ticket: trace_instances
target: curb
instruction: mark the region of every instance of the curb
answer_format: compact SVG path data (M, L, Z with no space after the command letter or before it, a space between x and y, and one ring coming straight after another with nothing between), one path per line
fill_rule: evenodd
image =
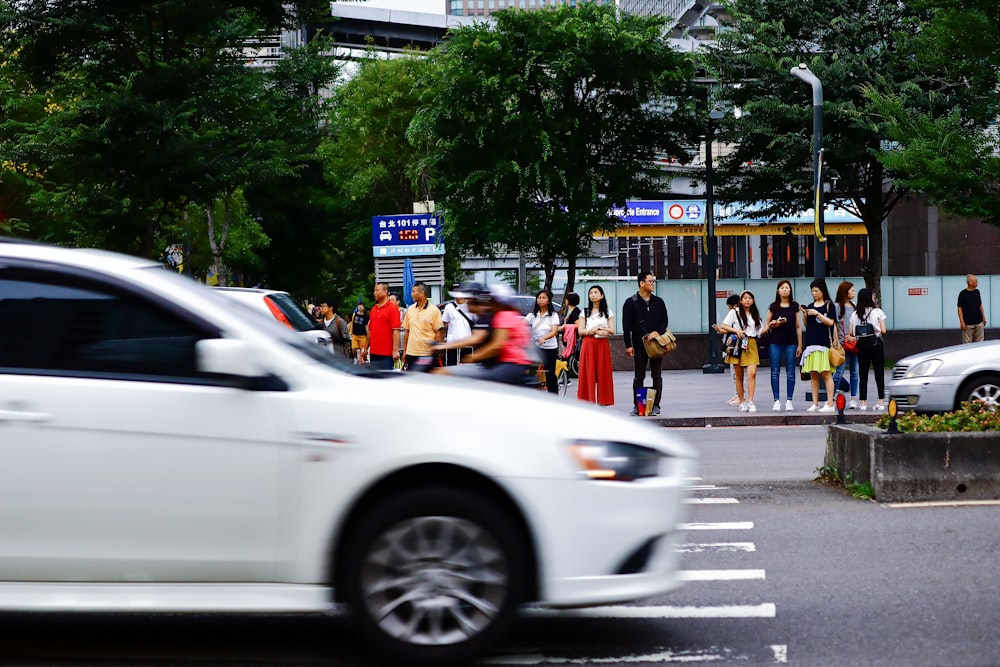
M837 423L837 414L814 415L810 414L796 415L783 415L767 415L751 416L747 415L731 416L667 417L647 417L643 418L659 426L678 428L769 426L793 426L816 425L820 426L833 425ZM846 417L846 424L874 424L884 413L873 413L871 414L853 414Z

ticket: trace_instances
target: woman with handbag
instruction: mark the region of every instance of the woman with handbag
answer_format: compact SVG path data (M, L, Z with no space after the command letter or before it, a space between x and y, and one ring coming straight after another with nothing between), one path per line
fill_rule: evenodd
M775 301L769 306L765 321L765 331L768 339L772 395L774 399L773 411L781 411L780 390L780 371L784 365L786 377L786 394L785 411L794 410L792 401L796 380L796 363L802 352L802 332L798 316L799 304L792 300L792 286L789 280L780 280L776 289Z
M756 374L759 363L759 355L756 340L763 328L763 321L756 306L754 295L746 289L740 295L739 307L729 311L719 328L722 332L734 334L738 339L739 354L727 354L726 363L732 364L735 372L736 386L740 401L739 408L740 412L757 412L754 397L756 385ZM743 395L743 380L745 374L747 381L746 401Z
M878 401L874 411L885 410L884 398L885 392L884 369L885 358L883 336L886 332L885 322L887 317L883 310L875 306L871 289L865 288L859 291L857 310L852 314L849 329L856 338L860 370L860 410L867 410L867 390L869 366L873 367L878 397Z
M849 322L855 310L854 300L855 296L854 284L848 281L843 281L838 288L835 300L837 310L838 330L845 352L845 362L836 368L833 379L835 391L840 391L840 380L848 369L850 373L850 381L849 385L850 399L847 409L857 409L858 384L858 356L856 350L856 340L850 332Z
M830 349L833 345L833 338L836 327L836 309L830 300L825 280L817 279L810 283L812 304L799 306L803 321L805 348L802 355L802 371L810 374L812 397L812 404L806 412L835 412L833 401L834 394L833 375L833 367L830 362ZM821 377L826 386L827 400L824 406L820 409L818 398Z

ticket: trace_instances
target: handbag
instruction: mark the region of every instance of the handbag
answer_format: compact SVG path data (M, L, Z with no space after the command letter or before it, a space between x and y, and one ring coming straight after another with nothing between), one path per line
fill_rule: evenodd
M853 338L849 340L845 339L843 342L843 347L846 352L853 353L857 353L857 338Z
M649 358L660 358L676 350L677 345L676 338L669 329L663 334L658 334L654 336L649 336L643 339L643 343L646 351Z
M657 334L653 336L648 335L642 339L643 345L647 354L650 359L660 358L675 351L677 347L676 336L667 328L664 334ZM638 296L633 296L635 310L643 331L648 332L647 326L639 308L638 300Z
M746 339L741 338L735 334L731 333L725 337L725 357L732 359L739 359L745 347Z
M842 346L838 335L837 340L834 341L833 333L834 327L831 325L829 333L830 338L829 359L830 363L834 368L838 367L846 361L846 355L844 349Z

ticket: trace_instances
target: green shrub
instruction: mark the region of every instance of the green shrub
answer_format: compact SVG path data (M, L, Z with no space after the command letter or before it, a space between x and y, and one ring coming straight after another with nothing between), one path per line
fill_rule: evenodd
M960 409L948 413L923 415L910 412L897 415L897 427L900 432L963 432L1000 431L1000 410L980 401L963 402ZM888 415L883 415L875 425L880 428L887 429L890 419Z

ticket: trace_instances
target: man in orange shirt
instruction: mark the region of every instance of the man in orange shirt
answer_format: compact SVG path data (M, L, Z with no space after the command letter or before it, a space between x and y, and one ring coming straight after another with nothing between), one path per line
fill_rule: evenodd
M399 359L400 343L399 339L400 317L399 309L388 298L388 283L380 282L375 284L373 294L376 303L372 307L369 312L369 357L371 366L375 369L382 370L392 370L395 361Z

